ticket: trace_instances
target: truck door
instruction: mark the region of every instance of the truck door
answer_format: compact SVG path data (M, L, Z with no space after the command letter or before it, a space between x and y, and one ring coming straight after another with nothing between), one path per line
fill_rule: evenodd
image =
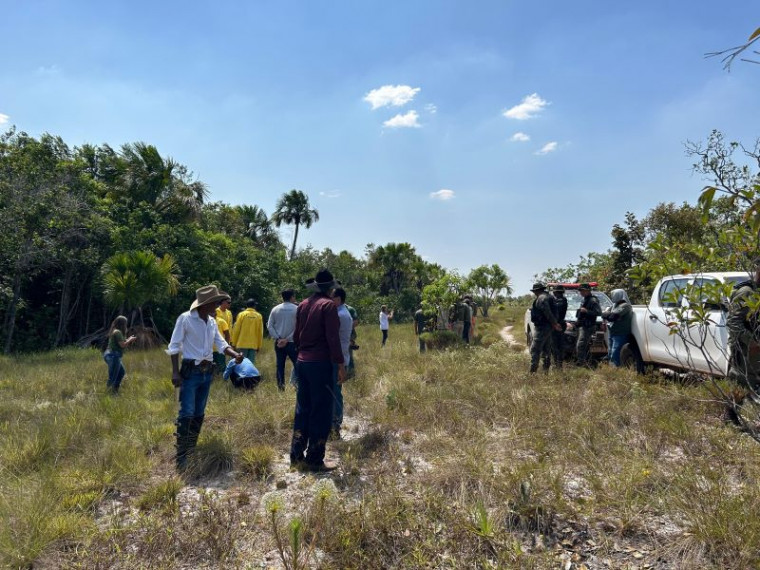
M684 299L678 292L683 290L689 282L689 278L675 278L662 281L656 299L651 300L645 319L646 336L650 359L659 364L685 368L691 367L688 361L689 355L681 334L671 334L669 323L676 323L677 328L684 326L679 321L673 309L683 306Z
M706 277L699 277L694 280L693 285L697 293L691 301L692 306L697 303L704 308L709 319L706 323L696 323L689 325L688 333L689 347L693 357L695 370L709 374L726 374L728 361L727 348L728 347L726 321L726 313L717 303L707 304L708 298L707 291L714 290L720 283L717 279ZM689 318L700 318L690 306ZM698 293L704 288L705 294Z

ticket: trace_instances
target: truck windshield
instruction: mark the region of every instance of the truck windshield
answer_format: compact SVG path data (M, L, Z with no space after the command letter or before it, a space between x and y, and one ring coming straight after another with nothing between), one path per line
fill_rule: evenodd
M580 293L576 290L566 290L565 293L568 303L568 315L574 314L580 308L582 299ZM603 311L612 308L612 303L608 296L604 293L599 291L592 291L592 295L597 298Z

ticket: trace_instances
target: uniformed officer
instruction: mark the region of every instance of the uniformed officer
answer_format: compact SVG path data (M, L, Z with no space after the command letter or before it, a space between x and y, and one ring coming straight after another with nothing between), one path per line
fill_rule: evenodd
M756 391L760 388L760 324L757 311L751 309L752 302L758 300L758 286L760 282L760 258L753 263L753 274L751 279L737 284L731 296L729 310L726 323L727 327L730 352L729 361L729 377L741 385Z
M552 330L552 347L554 358L554 364L555 368L562 368L565 349L565 331L567 327L566 318L568 303L565 293L565 288L561 285L555 285L552 291L557 310L557 321L561 328L561 331Z
M552 337L552 329L556 331L561 330L556 318L549 295L546 291L546 286L540 282L536 282L531 290L536 297L531 307L531 321L534 325L534 333L530 349L531 358L530 373L536 373L539 360L543 354L543 371L548 371L550 364L550 357Z
M576 348L577 356L577 365L582 366L590 366L591 362L591 353L590 349L596 329L597 317L601 317L602 311L598 299L592 295L590 285L586 283L581 283L578 289L583 299L580 307L576 313L576 323L578 330L578 336Z

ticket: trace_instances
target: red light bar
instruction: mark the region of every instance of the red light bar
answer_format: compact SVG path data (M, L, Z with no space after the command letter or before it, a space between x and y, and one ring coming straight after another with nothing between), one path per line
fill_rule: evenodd
M579 283L562 283L550 282L552 283L547 283L547 287L563 286L566 289L578 289L581 284ZM598 287L598 282L589 282L588 285L593 288Z

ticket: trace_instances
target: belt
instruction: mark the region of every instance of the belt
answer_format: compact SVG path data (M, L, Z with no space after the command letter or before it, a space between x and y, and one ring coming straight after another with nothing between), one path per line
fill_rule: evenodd
M213 367L213 361L202 360L199 364L195 364L195 361L191 359L183 359L183 364L188 367L193 372L207 373L212 371Z

